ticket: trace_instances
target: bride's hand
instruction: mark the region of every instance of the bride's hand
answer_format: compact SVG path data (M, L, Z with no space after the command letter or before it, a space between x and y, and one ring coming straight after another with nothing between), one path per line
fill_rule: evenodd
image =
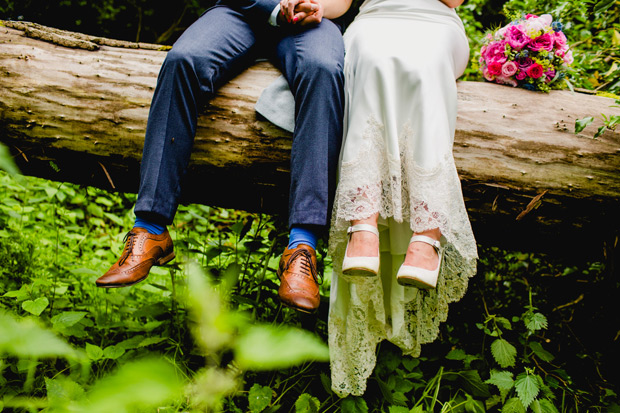
M304 25L321 23L320 22L323 16L323 8L321 4L318 0L281 0L280 3L281 11L281 15L283 19L290 23Z

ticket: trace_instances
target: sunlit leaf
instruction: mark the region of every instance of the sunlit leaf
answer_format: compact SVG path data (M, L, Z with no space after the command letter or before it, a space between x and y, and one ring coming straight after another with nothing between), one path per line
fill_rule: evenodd
M13 160L13 159L7 147L0 143L0 170L3 170L11 174L18 174L19 171Z
M47 308L49 304L49 300L45 297L40 297L35 300L27 300L22 303L22 308L31 314L38 316Z
M173 366L163 360L155 359L145 359L124 364L115 372L106 376L93 385L87 396L88 401L82 403L79 410L91 413L128 412L158 406L177 395L181 389L181 383Z
M94 361L101 359L103 356L103 351L99 346L88 343L86 343L85 347L85 351L89 359L93 360Z
M577 134L584 130L584 128L590 124L594 121L594 118L590 116L591 117L587 117L580 119L576 119L575 124L575 134Z
M320 406L320 401L315 397L307 393L302 393L298 398L295 404L295 413L318 413Z
M524 315L524 322L527 329L532 332L538 331L538 330L547 328L548 324L547 318L541 313L536 313L528 311Z
M19 357L31 357L35 358L50 357L65 357L73 359L78 359L83 357L67 343L55 335L50 331L40 326L30 319L22 319L18 320L4 312L0 310L0 354L7 354Z
M504 413L526 413L526 410L519 398L514 397L506 401L506 402L503 406L501 412Z
M530 404L536 397L540 390L537 377L532 374L522 373L517 376L515 383L515 387L517 394L523 405L526 409Z
M365 400L361 397L349 396L341 401L340 405L340 409L342 413L368 413L368 407Z
M57 329L70 327L76 324L86 316L87 312L80 312L66 311L55 316L51 319L53 326Z
M45 381L48 401L52 409L65 409L69 411L69 406L72 402L80 400L84 396L85 392L83 388L77 383L67 378L61 376L61 377L54 379L45 378Z
M269 406L271 402L273 395L273 391L270 387L266 386L262 386L257 383L255 383L250 389L248 396L248 400L250 411L253 413L257 413L261 412Z
M513 366L515 365L516 349L514 346L504 339L499 338L493 341L491 345L491 351L494 358L499 365L504 368Z
M329 351L327 345L316 336L307 331L295 328L283 326L264 326L252 326L242 333L234 345L236 360L243 369L255 370L278 369L290 367L306 361L329 361Z
M119 346L112 345L107 347L103 350L103 355L105 358L112 359L117 359L122 356L125 352L125 349Z
M445 357L446 359L451 360L463 360L466 358L466 354L464 350L460 349L452 349Z

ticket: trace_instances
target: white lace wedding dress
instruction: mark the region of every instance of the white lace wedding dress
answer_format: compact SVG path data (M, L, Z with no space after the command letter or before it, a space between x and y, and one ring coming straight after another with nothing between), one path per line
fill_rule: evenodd
M440 323L447 319L448 303L459 300L466 291L468 280L476 271L477 252L452 154L457 108L456 80L463 72L468 62L469 47L462 23L456 13L438 0L366 0L361 6L359 14L345 32L345 81L346 99L343 147L329 243L334 265L330 296L329 324L332 388L339 395L362 395L376 363L376 347L381 340L388 340L400 347L405 355L419 356L422 344L436 340ZM403 260L413 230L422 231L438 227L441 231L445 250L437 288L431 291L401 286L396 282L396 273ZM346 230L351 220L365 218L380 212L380 276L367 278L347 278L341 274L341 265L347 241Z

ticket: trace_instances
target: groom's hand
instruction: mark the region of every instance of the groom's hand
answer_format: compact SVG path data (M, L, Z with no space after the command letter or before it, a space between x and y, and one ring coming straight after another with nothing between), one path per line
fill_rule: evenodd
M280 16L283 20L293 24L297 24L301 26L312 25L320 23L323 16L323 7L319 0L281 0L280 4L281 10Z

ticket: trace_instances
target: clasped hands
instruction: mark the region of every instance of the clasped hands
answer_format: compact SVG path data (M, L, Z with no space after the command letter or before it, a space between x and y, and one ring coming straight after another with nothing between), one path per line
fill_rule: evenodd
M311 25L320 23L323 17L324 10L323 6L319 0L280 0L280 18L285 22L302 26Z

